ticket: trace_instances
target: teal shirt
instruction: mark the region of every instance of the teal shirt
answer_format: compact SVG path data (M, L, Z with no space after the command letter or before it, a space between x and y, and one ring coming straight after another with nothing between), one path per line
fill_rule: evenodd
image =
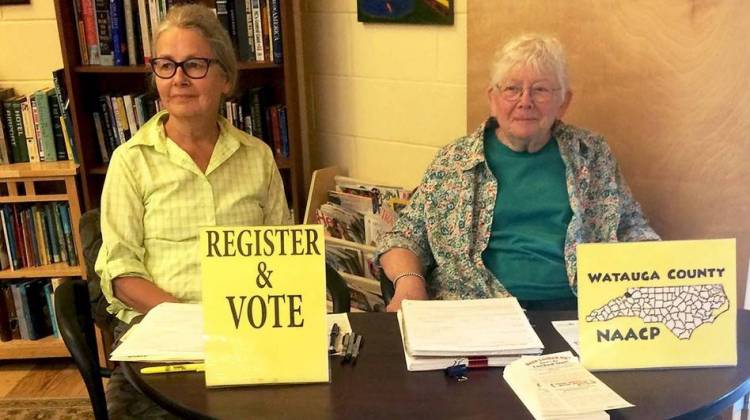
M574 297L568 282L565 268L563 251L567 229L572 216L566 184L565 170L556 139L551 139L538 153L514 152L498 140L493 130L486 130L484 138L485 153L488 166L498 182L498 190L494 208L490 239L487 247L482 254L483 263L512 295L521 300L561 299Z

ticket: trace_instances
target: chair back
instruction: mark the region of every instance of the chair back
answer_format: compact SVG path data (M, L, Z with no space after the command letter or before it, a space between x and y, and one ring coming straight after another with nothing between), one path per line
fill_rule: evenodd
M67 348L74 360L85 383L96 420L108 420L107 406L102 378L109 376L109 371L100 367L99 363L94 323L90 308L88 288L85 281L78 279L73 279L64 282L58 286L54 293L55 311L60 333Z

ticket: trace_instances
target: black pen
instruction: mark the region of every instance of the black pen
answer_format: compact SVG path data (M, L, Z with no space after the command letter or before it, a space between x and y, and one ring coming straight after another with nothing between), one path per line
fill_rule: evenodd
M362 343L363 337L362 335L358 335L356 338L352 355L352 364L355 365L359 354Z
M350 361L352 357L352 353L354 348L354 343L356 339L357 335L354 333L352 333L348 341L344 358L341 363L346 363Z
M347 349L350 339L350 335L349 333L345 333L342 340L342 353L345 353Z
M329 350L328 348L329 354L334 354L336 351L336 344L338 335L340 330L338 324L334 323L331 329L330 337Z

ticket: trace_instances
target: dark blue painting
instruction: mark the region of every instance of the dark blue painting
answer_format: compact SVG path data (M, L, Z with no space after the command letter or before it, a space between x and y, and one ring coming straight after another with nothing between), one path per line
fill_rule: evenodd
M452 25L454 12L453 7L453 0L358 0L358 21L363 22L378 22L428 24L437 24Z

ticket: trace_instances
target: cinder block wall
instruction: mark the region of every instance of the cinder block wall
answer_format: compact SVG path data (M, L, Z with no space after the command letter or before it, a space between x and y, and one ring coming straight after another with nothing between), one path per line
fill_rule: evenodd
M29 93L41 88L52 86L52 71L62 67L62 58L55 15L54 4L52 0L33 0L30 5L9 5L0 7L0 86L4 87L13 86L18 94L24 94Z
M355 177L415 187L438 148L466 132L466 18L467 0L455 0L455 22L453 26L361 23L357 21L356 0L310 0L300 2L298 8L304 56L304 89L306 102L301 103L301 109L307 112L306 132L309 143L309 170L329 165L338 165Z

